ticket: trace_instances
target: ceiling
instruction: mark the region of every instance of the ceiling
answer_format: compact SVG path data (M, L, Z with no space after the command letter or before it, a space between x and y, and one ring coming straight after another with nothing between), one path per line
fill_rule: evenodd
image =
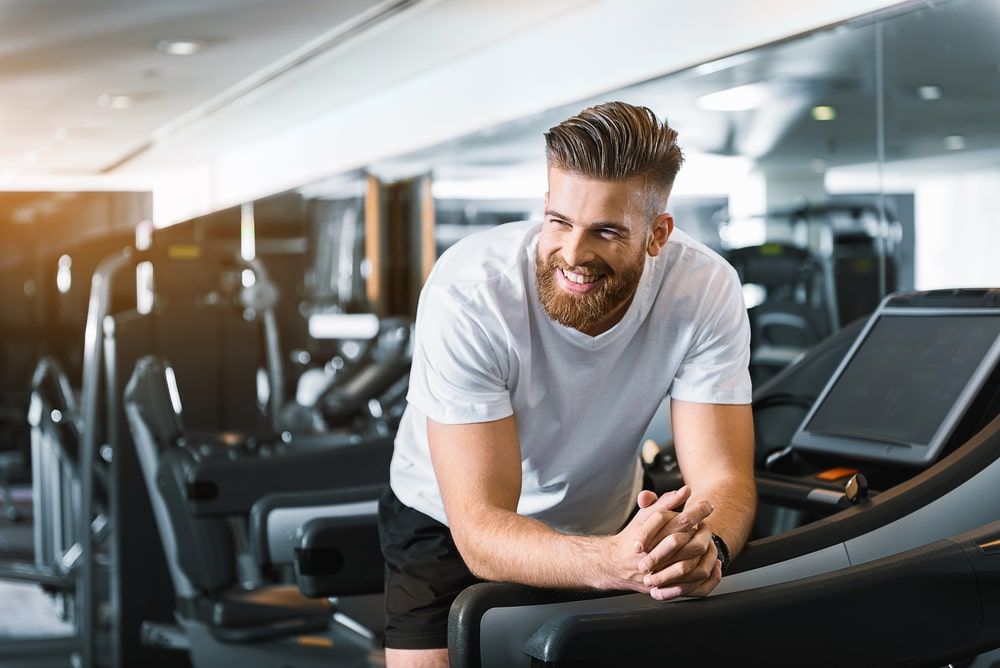
M768 171L816 170L877 163L880 155L878 93L882 91L884 161L941 170L941 164L974 166L998 162L995 153L1000 146L1000 32L1000 0L953 0L926 5L907 5L884 17L880 26L868 18L726 58L578 102L377 164L375 169L389 176L433 169L437 177L475 179L510 171L537 174L543 157L543 131L589 104L614 99L650 106L679 130L681 145L690 153L747 157ZM700 105L700 96L748 84L761 87L764 96L753 108L742 111L708 111ZM830 121L815 121L811 109L821 105L834 106L836 117ZM920 86L935 86L940 98L922 99ZM880 39L883 68L877 68ZM947 142L959 135L961 148Z
M390 12L401 3L372 0L287 0L103 0L99 2L67 2L63 0L0 0L0 174L96 174L105 172L144 149L156 133L254 84L273 70L321 47L341 32ZM205 44L202 52L188 56L171 56L157 49L161 40L194 39ZM114 108L110 96L129 95L132 105L126 109Z

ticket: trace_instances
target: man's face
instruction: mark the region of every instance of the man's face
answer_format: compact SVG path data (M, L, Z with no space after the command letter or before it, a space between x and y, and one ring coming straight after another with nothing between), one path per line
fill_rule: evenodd
M665 213L651 221L647 195L640 181L610 182L590 179L550 168L544 220L537 251L536 272L539 299L549 317L564 325L595 336L616 324L627 310L641 277L646 255L657 255L672 230L672 218Z

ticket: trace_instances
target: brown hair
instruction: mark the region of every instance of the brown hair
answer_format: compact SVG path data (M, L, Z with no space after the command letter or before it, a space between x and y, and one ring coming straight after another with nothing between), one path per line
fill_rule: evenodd
M614 101L588 108L545 132L547 163L551 167L588 178L607 181L623 181L635 178L645 178L659 207L663 205L683 161L683 154L676 142L677 132L665 122L661 124L651 109Z

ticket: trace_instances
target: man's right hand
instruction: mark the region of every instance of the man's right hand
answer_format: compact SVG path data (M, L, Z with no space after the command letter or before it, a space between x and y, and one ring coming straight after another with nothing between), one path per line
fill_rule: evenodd
M683 512L676 512L690 497L690 489L686 486L658 497L652 492L641 491L637 500L640 509L629 523L616 535L609 537L608 563L610 582L599 584L600 588L630 589L644 593L650 593L648 574L653 570L649 563L648 554L666 541L674 547L669 552L676 559L689 558L684 549L700 529L699 523L711 514L713 508L707 503L702 503ZM662 567L664 562L658 559L656 566Z

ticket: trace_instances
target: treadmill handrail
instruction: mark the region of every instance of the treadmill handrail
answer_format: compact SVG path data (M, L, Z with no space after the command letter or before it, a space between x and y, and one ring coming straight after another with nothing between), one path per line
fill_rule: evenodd
M645 665L668 657L679 665L744 663L775 666L818 665L838 666L861 662L865 665L928 665L994 646L1000 639L1000 601L988 595L1000 586L1000 561L977 557L981 538L1000 533L1000 521L980 529L878 560L803 579L696 600L682 600L664 604L651 599L622 608L557 614L543 624L525 644L525 653L546 665L585 661L587 665ZM799 628L806 621L810 632L785 634L775 643L758 642L771 629ZM726 629L725 643L713 642L722 627ZM664 645L663 637L683 638L683 642Z

